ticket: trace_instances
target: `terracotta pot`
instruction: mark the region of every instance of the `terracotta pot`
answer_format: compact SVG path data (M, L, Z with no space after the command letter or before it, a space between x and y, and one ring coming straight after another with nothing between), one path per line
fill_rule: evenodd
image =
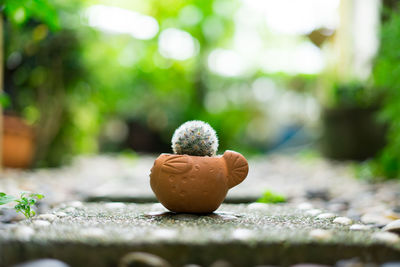
M2 165L6 167L19 168L27 168L31 165L33 157L34 151L34 133L32 127L26 124L21 118L13 116L5 115L3 118L3 129L2 152Z
M242 182L246 177L248 173L248 164L246 159L239 153L232 151L226 151L223 156L209 157L169 154L162 154L156 160L150 174L150 181L151 187L159 201L168 209L174 212L197 213L210 213L216 210L224 200L228 190Z

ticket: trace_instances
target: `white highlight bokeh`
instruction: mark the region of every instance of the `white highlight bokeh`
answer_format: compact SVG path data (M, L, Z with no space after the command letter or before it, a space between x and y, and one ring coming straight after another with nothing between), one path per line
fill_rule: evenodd
M161 32L158 42L159 46L159 51L162 56L166 58L169 58L177 60L185 60L195 56L198 52L199 48L198 41L187 32L176 28L169 28Z
M95 27L107 32L128 34L137 39L145 40L153 38L158 33L159 27L158 22L153 17L141 14L140 13L117 7L101 5L93 5L86 10L86 16L88 20L88 24L93 27Z

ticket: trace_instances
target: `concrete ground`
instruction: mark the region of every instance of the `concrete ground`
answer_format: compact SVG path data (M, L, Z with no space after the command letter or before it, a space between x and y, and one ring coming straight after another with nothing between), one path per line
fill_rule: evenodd
M6 170L0 178L0 191L15 195L22 191L41 192L46 196L38 205L39 215L28 221L14 212L10 203L0 209L0 266L7 266L27 260L41 258L57 258L73 266L117 266L123 256L132 251L148 252L159 256L174 267L195 264L202 266L230 266L291 265L301 263L310 263L343 266L343 260L353 259L359 266L392 262L400 262L400 183L396 181L372 183L355 179L351 164L331 162L320 158L307 158L296 156L274 156L249 159L249 176L243 183L229 191L225 203L215 213L204 216L168 213L157 201L150 189L148 175L155 156L144 156L129 158L104 155L79 158L71 165L56 169L43 169L31 171ZM284 195L288 201L284 204L268 205L254 202L267 190Z
M207 215L176 214L168 212L159 204L90 203L72 202L53 209L50 213L41 215L30 221L26 220L0 229L0 259L4 267L25 260L37 258L57 258L72 266L116 266L124 255L133 251L149 252L166 260L173 266L182 266L186 264L197 264L203 266L209 266L217 260L223 260L233 266L280 265L289 265L300 263L334 264L340 260L356 258L362 261L378 263L400 260L400 238L393 233L324 213L311 215L310 209L294 206L290 204L270 205L258 203L248 204L223 204L216 213Z

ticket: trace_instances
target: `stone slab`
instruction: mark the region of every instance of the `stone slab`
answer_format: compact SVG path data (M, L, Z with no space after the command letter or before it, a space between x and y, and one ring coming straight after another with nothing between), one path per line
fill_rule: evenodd
M286 196L289 203L311 203L314 208L322 209L368 223L374 223L382 226L392 221L400 218L400 180L394 180L377 183L372 183L354 178L354 171L349 163L338 163L319 158L306 158L294 155L272 155L249 158L249 174L247 179L242 183L228 192L225 203L250 203L255 201L267 190ZM22 191L40 192L46 196L38 205L38 213L45 213L50 208L57 204L72 200L97 202L102 201L145 203L156 203L157 201L149 185L149 172L156 156L152 155L142 155L130 158L113 155L96 155L76 158L71 165L53 169L40 169L28 171L23 171L8 169L0 174L0 191L16 196ZM0 222L10 221L11 213L7 212L6 217L0 209Z
M351 226L333 223L334 218L321 219L291 205L271 205L256 203L245 205L223 204L216 213L205 215L176 214L168 212L159 204L89 203L75 202L55 208L51 212L58 216L42 216L40 220L26 221L0 228L0 266L6 266L34 258L57 258L73 266L116 266L121 258L127 253L135 251L147 252L160 256L175 266L181 266L185 264L196 264L208 266L217 260L226 260L234 266L278 265L286 266L297 263L308 263L331 264L343 259L358 258L363 261L380 263L400 260L400 241L379 239L374 238L380 229L349 230ZM51 217L48 223L42 222Z
M367 191L367 186L353 178L353 174L346 164L332 164L326 160L316 159L310 162L294 156L283 156L275 155L268 157L257 157L249 158L249 173L247 178L239 185L229 190L224 203L250 203L256 201L267 190L279 193L291 198L304 198L308 190L323 189L333 198L337 197L346 198L353 197L355 193ZM119 201L139 203L158 202L149 185L149 172L156 157L147 155L138 158L132 161L125 161L115 158L104 158L100 163L93 159L85 159L85 170L95 170L96 176L92 178L82 178L88 181L92 181L93 188L83 187L79 188L80 195L85 197L85 201Z
M145 203L146 202L157 202L149 184L149 173L155 159L156 155L143 155L133 158L128 158L109 155L99 155L97 156L77 158L70 166L54 169L40 169L32 171L21 171L9 169L0 174L0 190L16 195L21 191L29 191L45 193L47 202L54 203L77 199L88 201L120 201ZM309 191L324 191L328 197L351 201L355 199L359 199L371 206L376 194L395 200L400 199L397 194L400 190L400 183L384 184L378 187L370 185L362 181L354 179L352 171L348 164L339 164L318 158L310 160L306 160L294 155L274 155L249 158L249 173L247 178L238 186L229 191L226 199L227 203L253 202L257 199L267 190L282 194L291 199L306 198ZM393 204L400 205L399 201ZM365 196L368 191L370 195Z

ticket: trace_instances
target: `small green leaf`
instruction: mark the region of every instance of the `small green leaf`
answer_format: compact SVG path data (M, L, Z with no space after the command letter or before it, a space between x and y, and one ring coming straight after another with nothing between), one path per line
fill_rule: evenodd
M257 202L265 203L269 203L273 204L278 203L282 203L287 201L285 196L274 193L270 191L267 191L263 193L262 197L257 200Z
M0 205L2 205L6 204L15 200L15 197L9 195L5 195L3 192L4 195L1 195L0 198Z
M20 194L20 198L15 200L17 203L14 207L17 212L21 212L26 218L30 218L36 214L36 213L32 208L37 202L38 199L40 199L44 198L44 195L35 193L28 193L24 192ZM1 198L1 193L0 196Z
M30 197L34 198L32 197L34 197L38 199L40 199L44 198L44 195L42 194L36 193L32 193L34 194L30 194Z

